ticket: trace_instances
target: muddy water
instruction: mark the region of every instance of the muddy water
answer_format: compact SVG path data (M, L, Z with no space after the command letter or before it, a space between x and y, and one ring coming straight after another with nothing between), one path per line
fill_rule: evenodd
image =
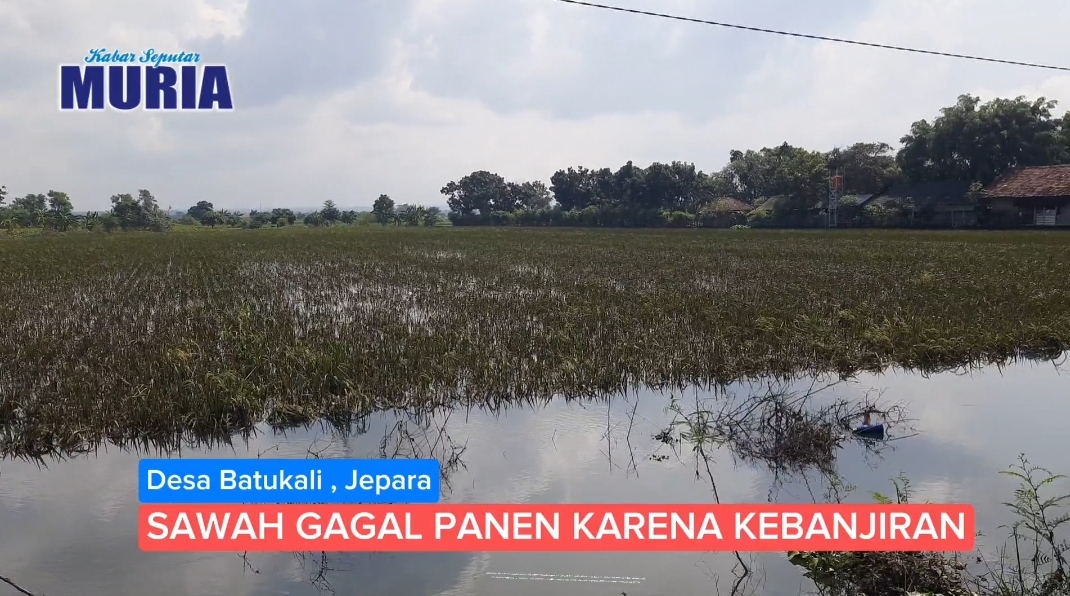
M680 596L730 592L736 559L730 554L326 554L144 554L137 549L137 455L112 448L92 456L48 463L47 468L11 460L0 461L0 573L34 593L52 596L138 594L266 595L270 594L481 595L518 594ZM196 450L182 457L407 457L432 455L453 462L443 500L462 502L709 502L714 498L709 477L686 443L674 446L654 439L675 418L665 394L642 392L605 403L578 404L553 401L545 406L511 409L499 415L458 411L426 422L392 415L372 418L363 433L342 440L318 428L281 435L269 432L233 449ZM812 407L837 399L858 400L881 391L880 403L902 405L911 421L896 426L878 450L850 441L837 451L836 471L842 483L857 487L844 500L870 502L872 490L894 495L891 478L902 474L909 478L917 501L974 503L986 548L1002 535L996 527L1010 519L1002 502L1013 498L1014 480L998 474L1025 452L1035 463L1066 473L1066 426L1070 418L1070 374L1048 363L1018 365L964 375L944 374L928 378L904 373L868 376L820 392ZM762 460L738 462L729 449L713 450L711 467L721 502L810 502L824 498L830 479L813 469L803 475L775 475ZM809 585L780 555L755 557L743 554L749 587L756 593L794 596ZM734 398L693 391L677 394L681 413L768 390L755 386L733 388ZM18 593L0 583L0 596Z

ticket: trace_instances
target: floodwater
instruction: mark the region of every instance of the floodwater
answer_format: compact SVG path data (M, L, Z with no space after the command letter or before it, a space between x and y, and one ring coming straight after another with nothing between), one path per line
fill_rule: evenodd
M0 573L36 595L85 596L128 594L269 595L367 594L380 595L573 595L682 596L731 592L736 558L730 553L616 554L289 554L142 554L137 547L137 455L111 448L91 456L50 462L46 469L20 461L0 461ZM182 454L187 457L382 457L438 457L451 462L444 502L712 502L711 478L686 441L675 446L654 439L674 418L667 394L643 391L604 403L552 401L546 406L512 408L498 415L458 411L426 421L394 416L372 417L364 432L342 440L318 427L282 435L268 431L236 448ZM965 374L918 375L899 372L867 376L820 391L808 407L843 400L877 399L878 404L903 406L907 420L891 427L888 441L874 446L849 441L836 451L836 469L842 483L857 487L842 497L847 501L872 502L872 491L895 496L892 478L902 474L910 480L914 501L974 503L982 548L993 548L1004 536L998 526L1011 520L1003 502L1013 499L1014 479L998 473L1016 462L1020 453L1058 473L1068 471L1066 427L1070 417L1070 378L1051 362L1026 363ZM811 502L825 498L830 483L820 472L775 475L764 460L736 461L730 448L712 449L710 466L721 502ZM795 596L811 586L781 555L740 554L749 569L744 585L751 593ZM676 395L681 413L745 398L757 386L732 388L735 397L691 390ZM19 593L0 582L0 596Z

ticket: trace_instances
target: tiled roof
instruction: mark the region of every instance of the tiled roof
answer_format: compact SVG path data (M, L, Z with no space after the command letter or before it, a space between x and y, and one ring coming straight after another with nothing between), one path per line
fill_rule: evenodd
M1038 197L1059 197L1070 196L1070 165L1026 167L1011 170L993 182L985 191L985 195L989 197L1023 198Z
M751 211L754 207L740 200L729 197L723 197L714 200L709 204L712 208L725 211L742 212Z
M758 204L755 210L771 211L779 204L786 200L788 198L783 196L776 196L767 198L762 197L757 200Z
M771 211L780 206L787 206L789 201L789 197L780 195L782 196L774 196L764 200L760 198L757 200L761 202L753 210L767 211ZM823 207L825 203L818 201L810 208L814 209Z

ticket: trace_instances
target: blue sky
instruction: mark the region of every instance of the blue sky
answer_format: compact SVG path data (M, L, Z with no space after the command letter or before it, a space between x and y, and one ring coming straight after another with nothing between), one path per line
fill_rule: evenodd
M273 0L114 1L90 5L76 0L0 0L0 180L14 196L53 189L68 191L78 209L106 209L110 195L149 187L164 206L183 208L203 199L225 208L313 207L330 198L343 207L366 207L382 192L404 202L444 205L440 187L476 169L489 169L512 179L547 179L556 169L576 165L616 167L630 159L639 164L680 159L713 171L726 163L729 151L788 142L822 150L859 141L885 141L895 145L914 120L931 117L965 91L983 96L1045 95L1070 108L1070 76L1060 73L770 36L568 5L550 0L360 0L301 3ZM1013 3L1006 0L813 0L606 0L611 4L765 27L1034 62L1070 62L1070 43L1062 28L1070 19L1070 4L1053 0ZM236 107L234 113L60 113L56 108L57 64L76 62L92 47L126 50L197 51L208 61L228 64Z

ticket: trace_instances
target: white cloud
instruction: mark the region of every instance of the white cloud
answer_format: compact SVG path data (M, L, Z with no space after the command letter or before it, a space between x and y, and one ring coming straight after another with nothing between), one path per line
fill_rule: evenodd
M0 77L13 83L0 92L1 180L15 196L57 187L68 191L81 209L105 209L109 195L148 186L167 204L182 206L205 198L223 207L314 206L328 193L342 206L366 206L384 191L402 202L444 203L438 188L474 169L489 169L511 178L547 179L556 169L573 165L617 167L625 161L688 160L707 170L721 168L732 148L757 148L786 141L822 150L861 140L896 143L914 120L931 117L965 91L987 98L1022 94L1070 101L1070 77L1060 73L734 31L534 0L503 4L489 0L415 0L349 5L335 18L310 13L308 23L279 8L230 0L192 0L167 4L128 1L99 5L0 0ZM1070 43L1059 28L1070 16L1070 4L1045 0L1011 10L1001 1L871 0L845 8L826 1L801 12L792 5L770 0L762 7L739 0L711 3L682 0L655 5L634 0L628 6L870 41L1041 62L1069 53ZM231 114L60 114L56 109L55 64L76 60L92 46L212 48L212 60L244 59L231 70L238 110ZM376 26L347 36L347 27Z

